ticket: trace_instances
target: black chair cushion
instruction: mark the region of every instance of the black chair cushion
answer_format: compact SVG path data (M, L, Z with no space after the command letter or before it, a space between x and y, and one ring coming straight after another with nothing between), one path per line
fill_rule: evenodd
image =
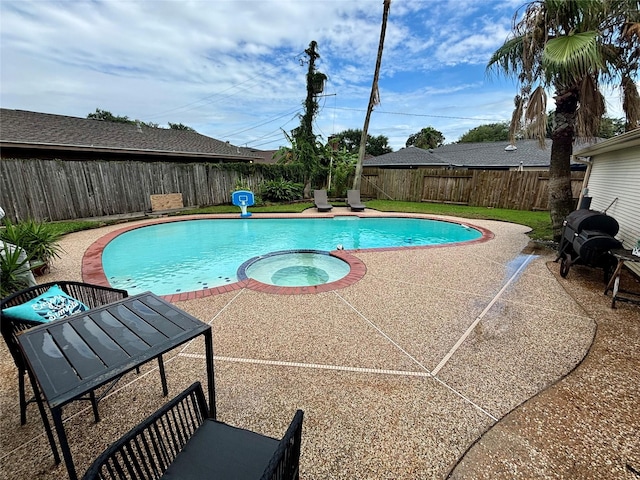
M238 480L249 479L260 479L270 460L279 444L279 440L250 431L234 427L208 418L198 429L161 478L173 480L230 479Z

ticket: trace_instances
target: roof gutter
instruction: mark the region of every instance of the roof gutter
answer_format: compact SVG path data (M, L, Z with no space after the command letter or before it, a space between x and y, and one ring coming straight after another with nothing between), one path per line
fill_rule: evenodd
M573 157L575 157L578 162L577 157L589 157L618 150L622 148L626 148L636 146L640 146L640 128L635 129L630 131L585 148L574 153Z
M586 164L587 166L583 180L582 186L576 207L577 210L582 203L583 198L588 195L588 184L593 165L592 157L576 157L575 155L571 155L571 160L572 160L578 163Z

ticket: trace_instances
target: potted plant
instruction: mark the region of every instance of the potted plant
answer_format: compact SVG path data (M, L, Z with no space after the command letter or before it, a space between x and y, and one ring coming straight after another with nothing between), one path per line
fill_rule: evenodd
M32 286L35 282L31 273L28 259L24 251L20 248L12 248L6 243L0 240L0 298L3 298L22 289Z
M48 271L53 258L58 258L61 248L58 243L61 235L51 227L51 225L43 222L39 222L31 219L19 222L14 224L9 220L5 219L5 227L0 232L0 239L6 242L22 248L26 252L28 260L31 264L31 268L35 275L40 275Z

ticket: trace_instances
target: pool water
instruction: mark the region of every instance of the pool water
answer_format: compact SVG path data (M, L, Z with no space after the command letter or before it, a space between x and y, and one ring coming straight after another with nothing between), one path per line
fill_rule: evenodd
M346 250L433 245L474 240L483 236L480 231L457 223L415 218L364 218L349 216L331 218L275 219L209 219L168 222L139 228L125 232L108 243L103 252L102 259L103 269L107 279L113 287L127 289L131 295L149 290L160 295L164 295L216 287L238 281L237 272L240 265L249 259L276 251L293 250L318 250L329 251L342 248Z
M350 266L346 261L330 255L326 252L318 251L286 251L271 253L265 256L257 257L249 260L239 267L238 274L240 278L251 278L265 284L289 287L320 285L336 281L346 276L350 271Z

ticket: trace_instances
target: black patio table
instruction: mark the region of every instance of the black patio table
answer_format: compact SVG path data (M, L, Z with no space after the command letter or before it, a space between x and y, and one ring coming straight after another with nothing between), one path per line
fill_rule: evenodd
M77 476L62 419L62 407L71 402L84 396L143 364L200 335L205 337L208 395L210 411L215 415L215 397L212 334L211 327L149 291L97 308L27 330L18 336L20 346L27 361L33 385L37 384L50 408L65 463L71 480L76 480ZM48 420L42 408L41 392L35 391L46 428ZM60 461L55 444L50 437L51 445L56 463ZM163 383L164 395L168 391Z

